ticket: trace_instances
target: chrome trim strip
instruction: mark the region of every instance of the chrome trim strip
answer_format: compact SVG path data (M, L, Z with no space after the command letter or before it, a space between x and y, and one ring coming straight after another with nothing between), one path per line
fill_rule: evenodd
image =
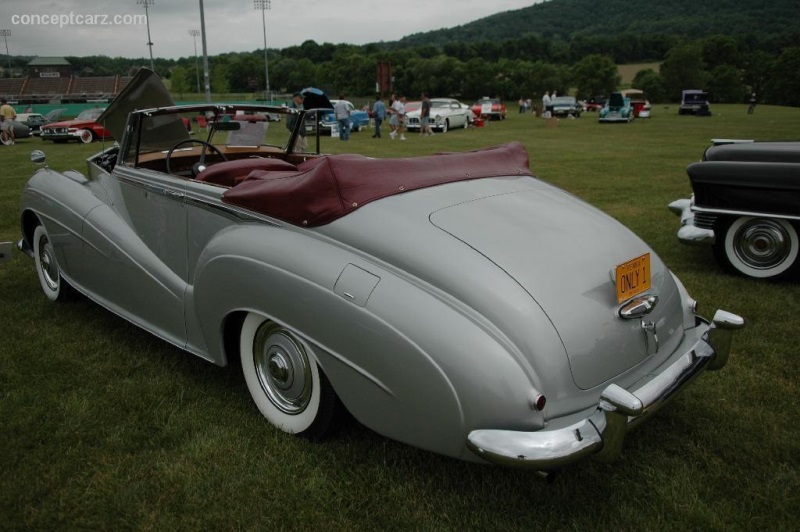
M696 205L692 205L693 212L704 213L719 214L735 216L747 216L760 217L775 218L800 221L800 216L796 215L791 215L758 211L735 210L723 209L718 209L702 207L697 207Z
M704 370L716 370L724 366L728 359L732 332L745 326L743 318L722 310L718 310L711 325L691 349L652 379L635 389L628 391L615 384L608 385L602 392L595 411L585 419L565 428L532 432L486 429L472 430L467 437L467 447L485 460L501 465L529 468L537 470L550 470L564 466L591 455L602 461L613 461L619 457L627 430L646 419L672 399Z

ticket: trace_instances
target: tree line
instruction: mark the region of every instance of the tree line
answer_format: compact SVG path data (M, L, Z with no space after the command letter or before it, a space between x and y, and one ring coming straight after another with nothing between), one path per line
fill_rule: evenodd
M484 96L493 96L515 100L521 97L535 97L545 91L576 92L579 98L605 95L620 88L621 83L616 64L647 62L659 63L660 68L638 72L631 86L645 90L653 102L675 101L685 88L701 88L710 91L715 102L743 102L751 92L756 92L763 103L800 106L800 37L780 34L767 37L716 35L694 40L662 35L619 35L611 37L574 37L568 45L532 35L503 41L453 42L438 46L430 44L403 48L394 43L376 43L365 45L318 43L312 40L285 49L268 51L270 89L274 92L291 92L307 86L317 86L332 94L367 96L375 93L377 63L381 61L391 63L394 89L413 98L424 91L433 95L458 97L467 100ZM209 58L211 88L214 93L261 93L266 89L263 49L250 52L220 54ZM67 58L79 76L132 75L137 69L149 64L149 60L92 56ZM156 69L161 76L170 79L173 93L197 93L196 59L192 56L178 59L155 59ZM25 65L25 58L16 58L17 66Z
M653 36L599 40L578 38L568 50L557 51L541 39L533 37L502 42L456 43L438 47L429 45L402 49L386 49L376 44L362 46L321 44L311 41L279 51L269 50L270 89L287 93L308 86L320 87L331 93L367 96L375 92L377 63L382 60L391 64L395 91L414 97L425 91L432 95L459 97L465 99L492 96L515 100L521 97L533 97L554 89L561 94L576 92L579 98L607 95L622 86L617 66L620 54L660 64L660 69L643 69L633 80L632 87L644 90L654 102L676 101L684 88L700 88L711 92L714 103L736 103L746 101L751 92L756 92L760 101L780 105L800 106L800 45L785 46L781 37L760 42L723 35L714 35L693 41L658 39ZM211 83L213 92L259 92L265 89L263 50L251 52L219 55L212 59ZM196 74L193 58L179 60L169 70L175 92L194 92ZM610 46L617 41L621 48Z

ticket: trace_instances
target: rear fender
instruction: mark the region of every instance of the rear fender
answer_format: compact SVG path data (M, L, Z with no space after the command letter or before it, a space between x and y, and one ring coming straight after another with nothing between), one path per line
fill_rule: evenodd
M225 353L224 325L227 318L246 312L257 312L294 330L313 346L317 359L346 407L363 424L388 437L443 454L473 459L465 445L466 436L474 427L505 426L533 429L543 426L542 414L530 408L531 383L530 368L522 368L510 347L498 334L421 285L386 270L328 242L292 230L255 226L239 226L223 232L210 243L199 262L192 300L197 320L213 360L224 365L231 353ZM379 280L367 295L343 293L336 287L344 269L356 267Z

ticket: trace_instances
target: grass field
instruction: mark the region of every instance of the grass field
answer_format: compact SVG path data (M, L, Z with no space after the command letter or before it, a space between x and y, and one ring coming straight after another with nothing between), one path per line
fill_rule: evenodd
M628 436L621 460L610 467L590 460L563 470L554 484L544 484L528 472L460 462L389 441L354 423L329 443L314 444L284 435L266 423L252 403L238 367L218 368L173 348L84 299L62 305L49 303L40 291L32 261L19 253L0 267L0 320L3 332L0 359L0 529L9 530L135 529L428 530L614 530L797 529L800 521L800 400L800 284L757 282L721 273L709 249L682 247L675 238L679 220L665 208L670 201L691 194L684 168L700 157L710 138L798 139L800 109L759 106L753 116L741 105L714 105L712 118L678 116L676 108L655 107L652 119L617 125L600 125L592 114L547 128L543 120L511 110L507 120L424 139L410 133L406 142L371 138L370 130L353 134L350 143L324 138L326 152L351 151L377 157L399 157L478 148L518 139L528 147L531 167L542 179L566 189L617 218L648 242L683 281L707 317L720 307L745 316L749 326L736 337L728 367L703 376L682 396ZM31 138L0 149L0 241L19 239L18 200L26 180L34 168L28 160L30 150L44 148L50 167L84 169L83 160L102 145L52 145Z

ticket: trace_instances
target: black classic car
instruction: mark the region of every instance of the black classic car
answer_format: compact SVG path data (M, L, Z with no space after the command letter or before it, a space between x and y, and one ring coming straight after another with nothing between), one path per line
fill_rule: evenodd
M800 142L759 142L717 139L705 152L701 161L690 165L687 170L694 193L691 199L678 200L670 204L670 209L681 217L681 227L678 233L679 240L684 243L713 245L717 260L729 271L754 278L773 279L794 276L800 268L798 231L800 233Z

